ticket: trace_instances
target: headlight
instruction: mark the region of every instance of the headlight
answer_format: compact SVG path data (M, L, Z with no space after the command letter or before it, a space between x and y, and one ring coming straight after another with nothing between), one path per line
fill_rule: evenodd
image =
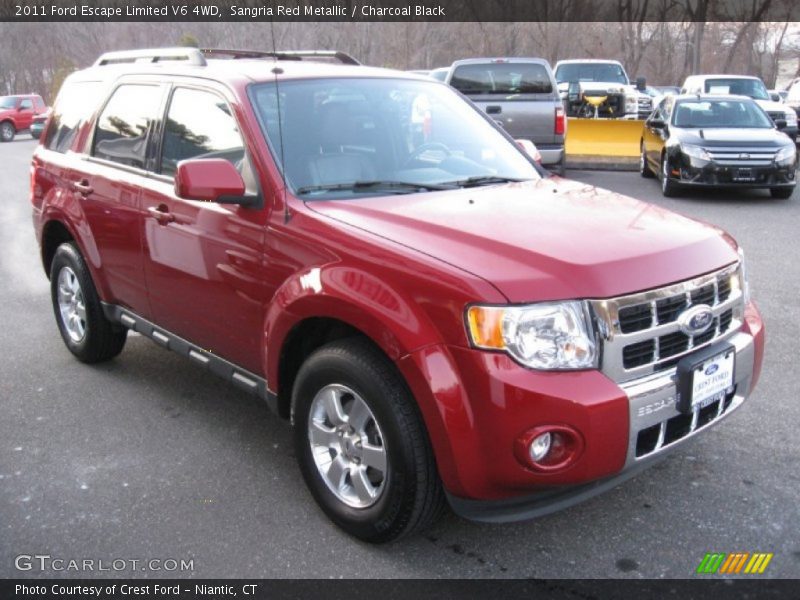
M699 146L695 145L687 144L681 145L681 151L686 155L690 157L706 161L710 161L711 159L707 151L703 148Z
M793 126L791 127L797 126L798 118L797 120L797 115L794 110L788 110L785 114L785 119L787 123L787 126Z
M796 157L796 150L794 144L792 144L783 147L777 152L774 159L777 164L783 165L790 166L795 163Z
M739 268L736 273L733 274L731 278L732 289L738 289L742 292L744 303L747 304L750 302L750 291L749 282L747 276L747 272L744 251L740 246L738 249L739 261Z
M484 349L505 351L518 362L527 367L544 370L592 369L597 366L597 353L587 305L579 301L534 304L525 306L472 306L467 309L467 321L470 338L474 346Z

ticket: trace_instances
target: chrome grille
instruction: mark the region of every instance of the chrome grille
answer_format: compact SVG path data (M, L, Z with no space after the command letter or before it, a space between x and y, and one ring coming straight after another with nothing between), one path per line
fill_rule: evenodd
M740 288L741 275L738 264L707 275L666 287L606 300L592 300L591 305L597 320L602 342L602 370L615 381L624 382L675 366L680 358L696 349L728 336L741 327L744 311L743 297ZM681 331L677 320L684 310L702 303L710 307L713 314L713 323L709 329L692 337Z
M722 166L749 167L760 167L769 166L773 164L777 148L751 147L707 147L705 149L712 161Z

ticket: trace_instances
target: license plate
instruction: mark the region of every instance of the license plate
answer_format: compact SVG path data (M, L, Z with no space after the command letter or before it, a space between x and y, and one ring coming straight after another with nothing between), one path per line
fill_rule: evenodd
M734 382L735 358L735 349L731 345L713 350L710 348L699 356L694 357L690 356L682 360L678 366L680 395L677 407L680 412L688 413L706 407L722 399L733 390Z
M751 169L736 169L733 174L733 180L739 182L750 182L755 181L755 177Z

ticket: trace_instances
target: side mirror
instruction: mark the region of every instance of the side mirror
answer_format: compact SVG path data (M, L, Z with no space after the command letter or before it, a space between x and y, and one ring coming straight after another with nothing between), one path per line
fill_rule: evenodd
M643 77L638 77L635 82L636 88L639 92L640 91L644 92L646 89L646 79Z
M648 120L647 125L655 129L661 129L665 128L666 124L663 120L659 119L653 119L649 121Z
M192 159L179 162L176 171L174 181L174 189L177 196L184 199L243 205L254 203L255 198L245 196L246 188L242 177L232 163L223 159Z
M777 129L780 130L785 129L787 126L787 121L784 119L776 119L774 122Z
M531 158L538 164L541 164L542 159L541 154L538 149L532 141L525 139L516 139L515 141L520 148Z

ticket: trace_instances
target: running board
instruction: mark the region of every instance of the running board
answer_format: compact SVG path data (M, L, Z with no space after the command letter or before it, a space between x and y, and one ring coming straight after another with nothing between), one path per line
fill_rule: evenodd
M261 377L237 366L213 353L198 346L170 332L159 327L133 312L118 305L102 303L103 312L109 321L119 324L144 336L149 338L162 347L187 357L196 364L227 380L231 381L238 387L264 400L272 411L278 414L277 395L268 389L267 381Z

